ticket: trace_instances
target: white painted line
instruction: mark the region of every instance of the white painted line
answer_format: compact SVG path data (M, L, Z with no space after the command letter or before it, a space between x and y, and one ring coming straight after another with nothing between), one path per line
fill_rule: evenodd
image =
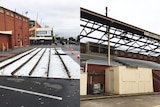
M46 94L35 92L21 89L9 87L8 86L4 86L0 85L0 88L9 90L21 92L34 95L40 96L44 97L58 100L62 100L62 97L59 97Z

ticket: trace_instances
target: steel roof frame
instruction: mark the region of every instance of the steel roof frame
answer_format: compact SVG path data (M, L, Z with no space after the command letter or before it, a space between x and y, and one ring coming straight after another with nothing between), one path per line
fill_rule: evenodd
M114 47L118 50L123 50L127 52L131 52L135 53L142 54L150 56L159 56L160 54L160 42L159 35L153 36L153 37L149 35L150 36L145 35L145 32L150 32L148 33L152 34L151 32L144 30L144 32L142 32L143 30L142 28L138 31L136 26L134 30L133 27L135 26L130 27L128 24L122 23L123 26L126 26L121 28L119 25L117 25L115 24L119 22L115 22L113 18L110 23L109 22L110 20L105 19L103 22L99 21L97 18L93 17L91 16L93 16L92 12L87 10L83 11L82 7L81 10L81 22L80 26L81 30L80 35L80 39L81 41L85 41L86 38L89 38L86 40L94 40L96 43L101 44L108 44L108 33L110 33L110 45ZM102 15L98 15L100 14L96 15L101 19ZM82 12L85 12L88 11L87 15ZM104 22L105 20L106 22L106 23ZM88 18L87 16L88 14ZM153 35L155 35L154 33Z

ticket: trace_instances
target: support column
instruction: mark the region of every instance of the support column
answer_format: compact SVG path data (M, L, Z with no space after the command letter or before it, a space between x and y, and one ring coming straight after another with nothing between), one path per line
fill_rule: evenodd
M87 72L88 68L88 60L86 60L85 63L85 72Z
M110 65L110 26L108 29L108 65Z

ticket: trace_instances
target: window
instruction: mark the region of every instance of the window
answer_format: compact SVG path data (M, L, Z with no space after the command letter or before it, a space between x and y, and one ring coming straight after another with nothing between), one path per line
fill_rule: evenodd
M90 46L90 51L93 52L98 52L99 51L97 46Z
M30 21L29 24L31 27L35 26L35 22L34 21Z
M18 37L18 41L20 41L20 34L18 34L17 39Z
M25 35L24 40L25 41L27 41L27 35Z
M106 53L108 52L107 48L100 48L100 53L108 54Z

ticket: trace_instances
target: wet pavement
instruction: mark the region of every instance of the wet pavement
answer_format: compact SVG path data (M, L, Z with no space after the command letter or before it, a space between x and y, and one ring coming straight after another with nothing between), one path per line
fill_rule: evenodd
M160 100L160 94L156 94L154 95L143 95L135 96L121 97L113 98L99 99L93 100L81 101L80 103L80 107L160 107L160 103L159 98Z
M75 61L79 64L80 64L80 58L77 58L78 55L80 55L80 46L78 45L74 45L71 44L67 45L59 45L66 54L68 55ZM72 52L73 49L73 54Z
M18 77L0 77L0 107L79 107L79 80L70 80L56 79L38 78Z

